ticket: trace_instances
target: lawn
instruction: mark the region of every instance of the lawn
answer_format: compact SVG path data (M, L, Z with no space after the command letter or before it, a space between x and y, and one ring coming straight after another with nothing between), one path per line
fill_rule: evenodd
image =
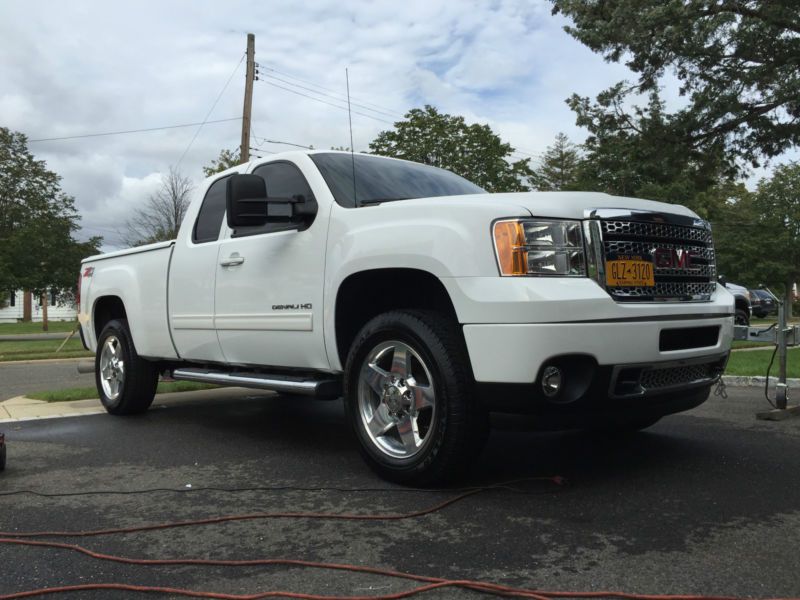
M725 375L731 375L762 376L766 375L767 366L773 353L767 350L762 351L738 352L732 352L725 373ZM800 378L800 348L793 348L788 350L787 367L788 377L793 378ZM777 354L770 373L771 376L777 376L778 373Z
M0 341L0 362L26 360L35 360L61 358L91 357L95 354L84 350L80 340L73 336L64 346L60 352L55 353L64 340L59 339L24 341Z
M74 401L86 399L98 399L98 394L96 388L92 387L87 387L83 388L70 388L59 390L25 394L27 398L42 400L49 402L59 402ZM157 394L165 393L193 391L217 388L218 386L213 385L186 381L178 381L174 382L160 382L157 390Z
M25 334L45 333L42 328L42 323L38 322L21 322L17 323L0 323L0 335ZM49 321L48 333L53 333L62 332L67 333L73 331L76 327L77 321Z

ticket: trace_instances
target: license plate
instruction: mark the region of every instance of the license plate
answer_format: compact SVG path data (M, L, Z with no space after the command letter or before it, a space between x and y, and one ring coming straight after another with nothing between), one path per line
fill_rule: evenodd
M653 262L643 257L635 256L618 256L606 261L606 282L609 287L655 287Z

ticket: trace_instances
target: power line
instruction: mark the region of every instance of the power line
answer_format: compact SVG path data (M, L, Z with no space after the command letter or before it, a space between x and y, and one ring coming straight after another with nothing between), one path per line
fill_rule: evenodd
M265 80L258 80L262 83L296 94L339 109L347 112L347 108L303 93ZM394 123L374 116L357 111L351 111L355 114L394 126Z
M339 94L339 92L328 87L323 86L317 83L278 70L271 67L262 67L265 69L281 75L307 84L335 94ZM398 114L393 112L390 108L374 103L368 102L362 99L355 98L354 99L362 103L376 108L385 110L391 112L393 117Z
M245 57L245 54L242 54L241 58L218 94L207 114L177 162L176 169L179 167L184 157L191 147L219 101L239 68Z
M222 119L208 121L164 126L149 128L96 133L84 134L69 136L47 138L43 138L28 140L28 143L65 140L86 138L126 134L164 130L190 127L203 124L208 124L226 122L241 120L241 117L236 117L232 118Z
M346 102L346 99L335 95L322 92L279 78L272 75L265 74L264 76L284 83L288 85L314 93L323 96L328 97L340 102ZM376 113L395 118L403 118L399 114L371 108L368 106L354 102L351 102L352 106L356 106Z

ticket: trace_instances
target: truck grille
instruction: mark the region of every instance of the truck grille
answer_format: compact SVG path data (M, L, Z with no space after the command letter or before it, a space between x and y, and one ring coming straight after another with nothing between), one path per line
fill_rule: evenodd
M646 396L710 385L718 380L725 368L728 355L717 355L717 356L662 363L654 365L620 365L614 368L611 379L610 396L617 398Z
M715 365L711 363L703 364L650 369L643 371L640 382L641 387L645 392L703 382L714 382L718 375Z
M609 294L617 301L671 301L675 302L698 301L708 301L716 286L715 254L711 232L705 223L699 220L690 225L639 220L602 219L598 221L602 255L598 257L600 264L599 278ZM609 286L602 275L604 260L620 255L639 256L647 260L652 260L654 265L654 286Z

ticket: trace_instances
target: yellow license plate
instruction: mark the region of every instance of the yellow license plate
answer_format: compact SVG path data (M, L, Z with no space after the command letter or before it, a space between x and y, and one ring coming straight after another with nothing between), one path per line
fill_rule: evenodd
M645 260L637 260L618 259L606 261L606 282L609 287L655 287L653 263Z

